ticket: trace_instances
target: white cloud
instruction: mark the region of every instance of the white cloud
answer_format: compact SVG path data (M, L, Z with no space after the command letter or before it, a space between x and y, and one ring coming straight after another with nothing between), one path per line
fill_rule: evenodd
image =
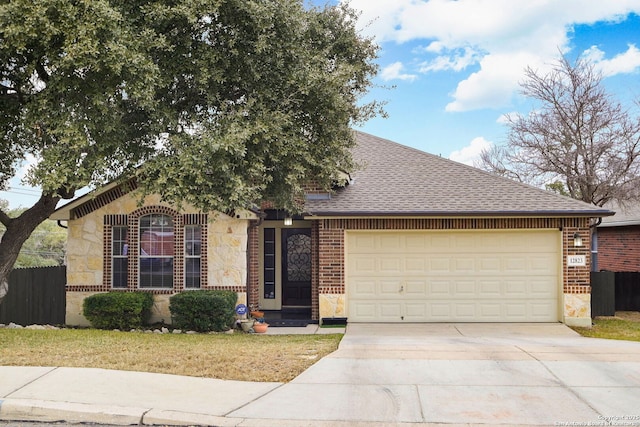
M459 150L454 151L450 154L449 159L454 161L472 166L480 159L480 155L483 150L490 149L493 144L489 141L482 137L476 137L471 141L469 145Z
M384 68L381 73L381 77L384 81L397 80L406 80L410 81L414 80L417 76L412 74L403 74L402 71L404 67L401 62L396 62Z
M517 53L512 55L500 54L485 56L480 63L481 70L472 74L467 78L459 82L453 94L454 100L445 107L445 111L458 112L486 108L494 108L509 104L522 76L521 71L528 65L536 64L538 59L525 53Z
M638 71L640 68L640 51L634 44L629 44L626 51L617 55L611 59L605 59L605 53L596 46L593 46L585 51L583 55L595 64L596 69L602 72L604 76L611 76L623 73L630 73Z
M450 54L452 55L444 55L436 57L434 60L427 61L422 64L420 68L420 72L441 71L452 70L457 72L461 71L471 65L478 62L480 55L471 48L465 48L455 53Z
M350 6L362 12L362 22L373 22L363 30L366 34L373 35L379 43L420 41L424 46L419 54L425 56L421 72L434 72L442 70L464 71L469 65L478 64L480 68L461 78L452 96L452 101L445 107L449 111L462 111L490 107L499 108L509 104L527 65L533 65L544 71L543 64L549 64L558 57L558 49L567 53L570 49L570 36L574 26L604 21L613 22L622 21L630 12L640 13L640 2L636 0L619 0L612 2L597 0L574 0L552 1L537 0L526 2L509 0L382 0L350 0ZM636 70L640 65L640 51L631 45L625 53L606 61L602 59L601 68L606 75Z

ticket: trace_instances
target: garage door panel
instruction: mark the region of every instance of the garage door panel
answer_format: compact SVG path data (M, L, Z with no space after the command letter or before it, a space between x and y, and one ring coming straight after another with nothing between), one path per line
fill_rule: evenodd
M467 280L457 280L452 283L453 292L457 295L459 295L462 297L469 297L474 298L478 292L477 291L477 285L475 281Z
M521 298L526 297L527 293L527 279L521 278L512 278L506 277L504 280L504 290L503 297L508 298Z
M502 281L498 280L485 280L482 279L478 280L479 292L483 295L493 298L497 298L501 297L502 293Z
M392 232L372 231L368 232L347 232L347 277L348 315L351 321L427 322L466 321L557 321L560 275L560 236L558 231L494 231L472 232L396 231Z
M478 274L484 274L493 275L498 274L502 271L501 266L502 259L498 256L492 256L486 255L488 256L482 256L478 264Z
M451 260L449 257L445 257L441 256L427 256L428 267L427 271L431 273L436 273L440 272L449 273L451 270Z
M466 255L467 256L462 256L455 258L453 263L450 264L453 269L453 271L458 272L475 272L475 260L472 256Z
M351 258L350 261L353 265L353 269L361 274L368 272L371 274L376 274L377 266L376 260L369 256L356 255Z
M404 240L401 236L395 233L382 233L379 237L376 243L375 247L382 249L389 253L393 253L395 250L399 250L403 248L404 244Z
M528 264L529 273L534 274L546 274L553 275L558 272L551 270L557 266L557 260L551 255L536 254L534 255L528 255Z
M377 296L379 298L385 299L391 297L397 297L401 296L401 289L403 285L400 279L395 279L391 280L387 279L382 279L378 281L379 292Z
M361 320L360 321L370 322L377 321L378 314L377 311L377 306L378 306L376 302L358 301L350 305L349 310L353 312L350 316L354 317Z
M377 270L374 272L382 274L392 274L397 275L403 272L403 260L399 256L395 256L379 260L379 264Z
M422 257L416 257L411 255L404 259L404 274L414 275L415 274L424 274L428 271L427 268L427 260L424 256Z
M449 280L433 280L428 283L427 288L427 297L435 299L445 297L449 297L451 292L450 291L451 285Z
M463 320L470 321L476 318L476 303L463 303L457 302L459 303L452 304L452 310L454 314L454 318L457 320Z
M416 298L418 297L423 298L427 296L427 292L428 286L426 280L409 280L404 283L404 289L403 291L407 296Z
M529 307L530 313L533 318L545 319L554 314L557 309L557 305L551 305L544 302L536 302L534 301L529 303Z
M427 317L428 313L427 304L424 302L414 303L410 302L405 304L405 315L403 320L409 322L420 322Z
M485 303L479 304L480 316L484 321L499 321L502 317L502 309L501 304L492 302L490 303Z
M503 264L503 271L512 274L518 274L526 275L528 272L528 266L527 257L523 255L515 255L504 259Z
M538 279L534 278L530 279L528 286L528 291L531 298L552 298L556 296L557 292L552 288L551 283L553 283L553 278L549 277L550 278L542 278Z
M375 279L364 277L366 278L359 278L352 281L350 285L353 289L353 293L362 297L377 298L377 292L376 290L377 284Z

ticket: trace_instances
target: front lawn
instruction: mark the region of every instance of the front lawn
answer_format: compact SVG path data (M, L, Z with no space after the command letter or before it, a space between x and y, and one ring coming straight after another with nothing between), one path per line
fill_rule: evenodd
M118 332L87 329L36 330L18 329L0 329L0 366L47 366L86 367L151 372L232 380L273 382L288 382L326 355L336 350L343 334L317 335L264 335L237 333L231 334L152 334L137 332Z
M572 328L577 332L586 337L634 341L640 341L640 312L616 312L616 316L612 317L597 317L594 321L592 328Z

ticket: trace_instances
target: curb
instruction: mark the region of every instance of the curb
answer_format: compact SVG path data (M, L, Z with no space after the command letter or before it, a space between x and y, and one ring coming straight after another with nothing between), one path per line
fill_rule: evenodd
M13 421L27 421L54 422L65 421L71 423L91 423L124 425L139 424L150 408L124 407L78 403L25 399L6 399L0 401L0 420Z

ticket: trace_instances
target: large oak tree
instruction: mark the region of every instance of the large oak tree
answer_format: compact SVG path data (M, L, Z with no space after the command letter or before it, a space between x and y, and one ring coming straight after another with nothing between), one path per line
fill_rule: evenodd
M249 206L260 200L271 200L279 207L296 211L304 183L311 178L328 189L340 170L353 167L349 152L354 142L351 127L379 112L377 103L359 104L377 70L375 44L355 31L356 14L345 6L306 9L300 0L0 0L0 187L5 187L27 158L36 159L26 177L26 183L43 189L39 201L15 218L0 210L0 222L7 228L0 243L0 302L7 290L7 277L24 242L36 227L52 213L61 199L71 199L77 190L136 174L144 192L158 192L168 201L178 204L187 202L203 210L227 211Z
M582 57L572 63L564 56L546 74L527 67L524 81L521 85L522 93L535 103L535 109L526 115L514 114L506 116L509 132L506 146L497 146L482 153L481 168L521 181L536 185L547 184L547 188L600 207L611 201L622 203L637 199L640 170L640 119L611 96L604 87L602 75L596 71L593 64Z

